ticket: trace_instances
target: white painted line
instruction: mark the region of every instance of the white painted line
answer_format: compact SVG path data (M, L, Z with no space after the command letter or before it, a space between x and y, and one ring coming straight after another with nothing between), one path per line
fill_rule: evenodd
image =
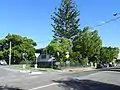
M59 84L57 83L53 83L51 84L50 84L38 87L30 89L28 90L36 90L40 89L51 86Z

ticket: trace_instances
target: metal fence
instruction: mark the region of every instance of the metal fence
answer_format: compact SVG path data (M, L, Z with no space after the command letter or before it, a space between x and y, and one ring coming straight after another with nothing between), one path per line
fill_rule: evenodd
M73 63L65 64L67 63L62 63L58 66L62 68L72 67L70 68L74 67L72 68L77 67L90 67L90 63L89 65L85 64L77 63Z

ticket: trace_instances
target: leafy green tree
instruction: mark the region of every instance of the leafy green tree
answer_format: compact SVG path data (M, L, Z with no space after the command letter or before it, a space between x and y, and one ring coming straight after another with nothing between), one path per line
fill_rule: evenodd
M79 53L81 52L73 52L71 56L73 57L71 57L73 61L73 62L77 62L81 63L82 62L81 58L82 60L82 54Z
M52 14L51 20L52 18L53 22L52 26L54 30L53 29L54 35L53 37L56 38L66 38L70 39L78 33L79 29L79 20L78 15L79 17L79 10L78 12L77 7L75 3L75 2L72 1L74 0L62 0L61 4L56 12L55 11L53 16Z
M102 46L102 42L98 34L97 30L93 31L90 31L89 27L85 27L84 29L80 31L78 35L74 38L73 43L73 52L79 52L82 56L82 58L87 60L88 59L93 62L94 61L93 58L97 58L95 59L96 61L100 53L100 50Z
M37 44L31 39L26 38L28 37L23 37L19 35L13 34L8 34L4 39L0 40L0 42L1 52L2 52L4 57L3 58L7 60L8 63L9 57L9 48L10 44L9 44L11 41L11 50L12 48L11 53L12 57L11 58L11 63L14 64L18 64L24 60L26 60L30 61L35 59L35 48L33 47ZM24 56L22 55L25 54ZM26 58L23 58L24 57Z
M3 53L4 52L0 51L0 60L3 59Z
M50 43L46 48L47 53L52 55L56 57L58 61L64 61L65 60L65 56L66 52L69 52L71 55L72 51L72 47L71 49L72 45L72 44L69 39L65 38L60 38L62 39L53 39ZM59 58L57 54L57 53L59 52Z
M114 58L115 60L118 56L119 52L119 48L115 47L102 47L100 51L100 58L103 63L108 63L113 61Z

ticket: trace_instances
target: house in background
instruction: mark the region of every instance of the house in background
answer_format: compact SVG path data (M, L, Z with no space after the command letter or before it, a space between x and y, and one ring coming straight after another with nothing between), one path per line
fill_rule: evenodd
M120 61L120 54L119 52L117 59L119 59Z
M44 67L42 68L50 67L48 68L55 66L56 61L55 57L54 57L51 55L44 53L43 54L43 49L45 48L40 48L42 49L36 49L36 54L35 52L36 57L36 61L33 62L31 66L34 66L37 62L38 67Z
M36 49L36 53L38 54L42 54L44 49L45 48L39 48L41 49Z

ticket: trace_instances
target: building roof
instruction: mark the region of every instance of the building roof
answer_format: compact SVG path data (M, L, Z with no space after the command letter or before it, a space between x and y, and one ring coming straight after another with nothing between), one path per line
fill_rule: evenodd
M44 48L39 48L41 49L36 49L36 53L42 53Z

